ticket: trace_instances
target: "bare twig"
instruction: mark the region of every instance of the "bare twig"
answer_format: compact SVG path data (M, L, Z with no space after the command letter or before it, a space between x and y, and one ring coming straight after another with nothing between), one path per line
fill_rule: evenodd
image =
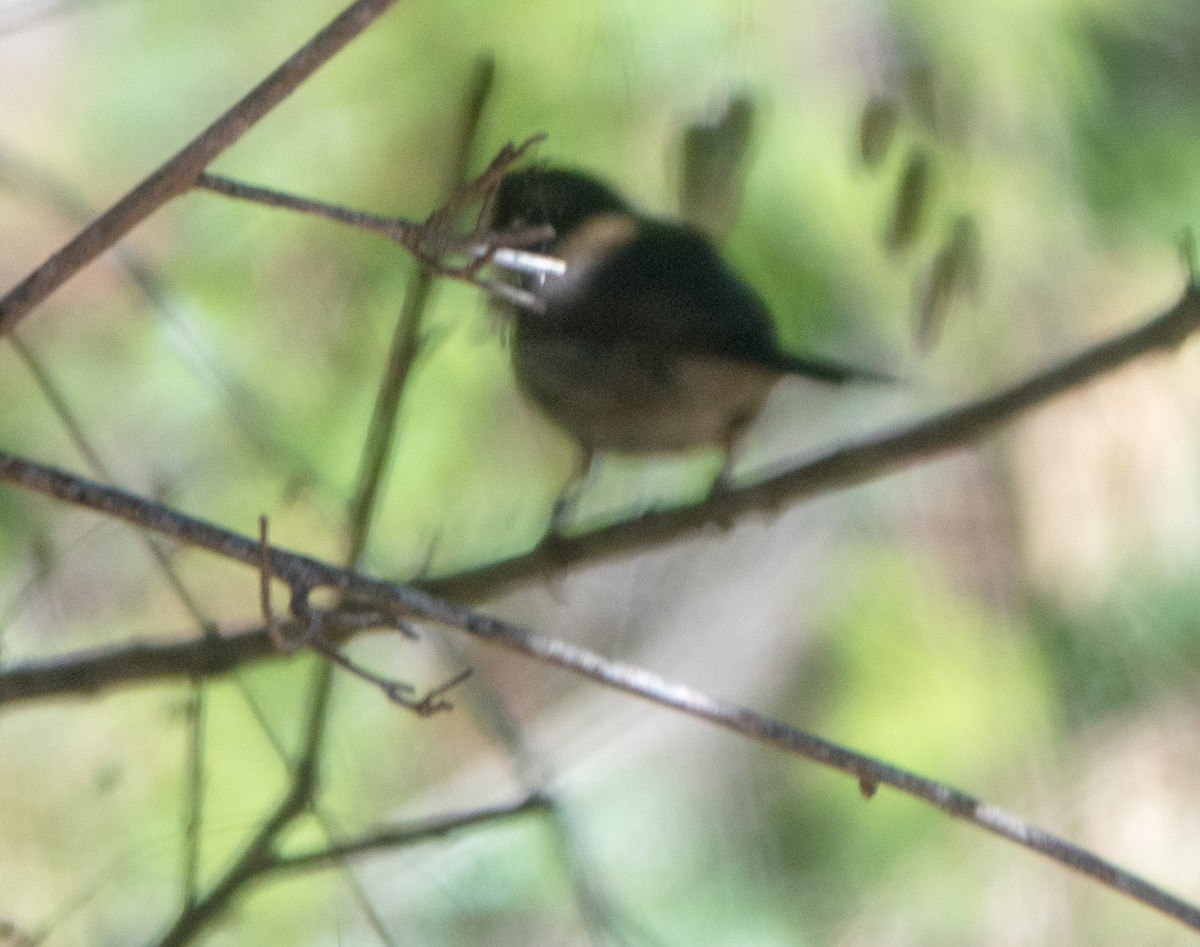
M312 647L328 659L317 665L308 693L308 711L303 750L294 770L292 788L262 831L254 839L228 874L201 900L179 915L172 933L180 931L178 943L188 939L219 913L252 879L271 867L255 854L272 849L279 835L303 812L310 809L330 835L332 825L315 800L334 682L333 667L340 666L380 687L390 698L424 714L449 707L434 694L415 702L406 696L403 687L360 668L325 642L321 635L328 615L310 605L309 594L316 584L302 580L292 583L291 614L307 626L301 643ZM346 562L351 569L357 565L366 547L383 471L391 451L397 408L415 355L419 329L430 287L431 269L445 268L440 247L429 248L430 240L443 240L446 229L433 214L427 227L394 236L425 264L411 287L394 332L393 343L364 445L355 498L349 513L349 538ZM491 82L491 64L477 71L460 150L469 151L484 96ZM260 597L265 622L274 631L269 596L270 566L265 518L260 521ZM348 878L363 910L381 940L390 944L390 937L379 915L352 872ZM532 142L517 150L506 146L496 160L515 161ZM474 277L475 264L467 264L468 278ZM465 153L456 166L466 168Z
M163 947L177 947L188 942L209 923L223 912L248 882L270 866L274 857L274 843L280 832L305 810L309 802L313 786L313 774L307 770L301 770L297 774L289 790L272 815L256 833L233 864L216 884L200 899L181 912L160 942Z
M379 828L355 838L337 841L326 847L275 857L272 868L277 871L297 872L322 869L348 858L379 852L391 851L402 847L435 839L450 833L482 824L495 822L533 812L544 811L548 804L544 798L535 794L513 803L481 808L448 816L441 816L426 821Z
M20 319L88 263L105 251L162 205L190 189L202 170L285 98L293 90L386 11L397 0L357 0L192 141L104 212L0 300L0 336L6 335Z
M395 681L377 674L360 665L318 637L309 642L311 646L331 662L356 677L378 688L388 700L421 716L428 716L453 709L453 704L441 698L464 681L472 675L472 669L468 668L432 689L419 699L413 698L414 687L407 682Z
M180 640L178 635L163 642L143 642L80 651L64 657L31 661L8 667L0 673L0 705L24 701L67 696L84 697L117 687L192 676L210 677L229 673L255 662L284 657L274 647L271 636L261 627L224 634L214 639L203 637ZM355 632L346 628L338 640L343 640Z
M591 680L706 721L746 737L851 775L862 787L888 786L924 801L949 814L1041 854L1200 931L1200 909L1073 844L952 787L893 766L739 706L724 703L638 667L611 661L591 651L538 635L525 628L471 610L407 586L380 581L304 556L272 548L268 558L273 576L307 589L328 587L349 598L401 616L416 616L458 629L483 640L583 676ZM140 525L257 568L260 562L259 543L136 496L0 452L0 479ZM292 793L235 867L235 874L244 880L247 865L257 875L263 854L280 829L300 812L290 801L297 795L309 800L315 773L315 758L306 751ZM239 880L228 892L222 882L197 906L206 915L210 898L226 902L242 884ZM319 743L319 727L310 725L310 743ZM311 709L312 719L324 719L323 705Z
M443 699L444 695L457 688L474 674L474 668L468 667L430 690L414 709L424 715L428 715L446 710L453 709L453 705Z
M188 733L186 797L184 803L185 814L182 883L182 909L187 910L195 903L199 887L201 852L201 833L204 815L206 776L204 752L207 716L207 680L200 677L192 677L187 707Z
M522 272L562 273L566 268L562 260L527 250L555 236L552 228L544 226L519 227L497 232L488 230L489 211L497 189L506 171L545 136L537 134L519 145L504 145L481 175L454 190L448 200L423 221L377 215L281 192L206 173L199 175L194 186L226 196L312 215L386 237L408 251L434 275L465 281L520 307L539 313L544 304L533 294L507 283L481 277L481 270L490 264ZM465 236L454 231L456 220L467 208L479 204L473 228ZM452 262L452 257L465 257L465 262Z

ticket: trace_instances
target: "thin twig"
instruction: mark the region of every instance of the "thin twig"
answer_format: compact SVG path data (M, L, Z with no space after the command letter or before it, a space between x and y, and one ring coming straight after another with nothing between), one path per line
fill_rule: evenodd
M319 636L315 636L308 644L333 664L345 670L352 675L376 687L391 701L399 705L411 708L413 701L407 695L414 693L414 686L407 682L393 681L366 669L343 654L334 647L324 643Z
M357 0L200 134L81 231L0 300L0 337L6 335L21 319L50 294L169 200L188 191L204 168L276 106L300 84L392 6L397 0Z
M321 638L325 615L310 606L308 593L317 585L303 580L292 583L291 615L308 624L302 642L321 652L328 659L317 664L308 692L308 717L304 732L303 750L294 769L292 788L262 832L251 843L230 873L201 900L178 918L175 927L190 937L223 909L251 879L266 869L255 857L255 851L273 848L276 839L303 811L312 810L328 834L332 834L329 819L315 802L334 681L333 667L340 666L371 681L399 703L406 700L398 686L356 666ZM367 543L382 474L391 451L398 405L415 356L420 324L430 289L430 270L442 266L440 252L427 250L429 239L443 239L446 228L432 221L404 245L427 265L418 274L400 314L389 359L377 397L360 464L359 481L348 517L349 537L346 564L349 570L357 566ZM270 568L265 517L260 522L259 562L261 607L269 627L274 628L269 599ZM368 895L352 872L348 878L364 913L383 942L392 940ZM470 101L481 101L492 79L489 67L482 78L477 70ZM470 112L460 149L469 150L479 112ZM495 160L516 160L533 141L518 149L507 146ZM413 709L425 713L446 703L428 698L413 703ZM438 253L438 259L425 259L430 252ZM190 915L194 914L201 920L193 925ZM465 169L466 157L455 165ZM452 180L452 189L458 188L460 181ZM482 84L482 94L474 88Z
M504 145L482 173L466 184L459 182L445 203L422 221L358 211L206 173L197 176L195 188L280 209L292 210L384 236L409 252L433 275L464 281L523 309L541 313L545 304L535 295L507 282L486 279L480 273L488 264L517 271L561 274L566 268L562 260L528 250L555 236L552 228L545 225L512 228L496 232L488 230L491 204L505 172L546 136L537 134L518 145ZM472 204L479 204L474 226L467 235L458 234L453 230L457 217ZM449 257L466 257L465 263L450 262Z
M430 715L447 710L453 709L453 704L443 699L445 695L457 688L474 674L474 668L467 667L432 689L412 708L422 715Z
M544 811L548 804L544 798L535 794L512 803L486 807L448 816L440 816L424 822L402 824L397 826L377 828L356 838L337 841L325 847L276 857L271 867L275 871L298 872L323 869L348 858L387 851L435 839L450 833L482 824L495 822L533 812Z
M388 700L421 716L428 716L453 709L453 704L441 698L470 677L473 671L468 668L432 689L419 699L413 699L414 687L410 683L397 681L381 676L357 663L332 646L327 644L319 636L310 641L310 646L334 664L356 677L378 688Z
M201 857L201 832L203 825L206 781L205 756L205 743L207 712L207 681L200 677L192 677L186 717L189 725L187 752L187 771L184 830L181 910L189 910L198 897Z
M213 887L200 899L179 914L160 942L161 947L178 947L189 942L206 926L224 911L250 880L270 866L274 857L274 842L282 830L304 811L309 801L312 785L306 773L301 773L293 782L289 790L272 815L258 830L233 864Z
M873 758L742 707L717 700L641 668L616 662L568 643L540 636L525 628L463 607L407 586L384 582L305 556L273 548L269 552L269 568L278 579L309 589L328 586L343 596L404 617L415 616L458 629L476 637L607 686L706 721L746 737L851 775L862 786L888 786L1064 865L1200 931L1200 909L1073 844L952 787ZM0 478L46 495L138 524L257 568L261 552L257 542L131 494L0 452ZM309 800L315 776L315 756L305 751L292 793ZM309 744L319 744L324 705L310 710ZM225 903L240 886L240 881L227 893L222 882L202 901L206 921L210 900L219 896ZM264 837L268 841L299 812L281 804L278 826ZM238 864L257 864L252 846Z
M231 178L206 172L199 175L193 187L229 197L278 209L290 210L382 236L412 252L427 263L449 254L470 256L475 262L484 257L504 267L509 259L520 260L520 256L496 258L498 250L525 251L526 265L520 268L524 271L560 272L563 266L556 258L530 252L526 249L554 237L554 230L544 225L514 228L493 232L476 228L466 236L453 233L449 228L453 221L448 214L446 204L423 222L397 216L379 215L239 181ZM502 152L506 157L519 155L538 136L513 152ZM439 273L450 272L449 268L437 265Z
M274 848L274 842L283 827L303 811L304 802L294 790L283 802L271 819L253 837L243 853L197 910L182 916L160 941L161 947L176 947L189 942L208 924L223 913L250 884L266 874L278 871L302 871L322 868L348 857L396 849L440 838L457 831L540 811L546 803L537 797L528 797L516 803L477 809L451 816L376 830L365 835L293 855L279 855Z

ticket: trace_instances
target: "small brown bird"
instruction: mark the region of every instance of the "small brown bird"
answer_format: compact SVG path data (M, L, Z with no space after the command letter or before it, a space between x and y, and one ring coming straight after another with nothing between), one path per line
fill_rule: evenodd
M543 313L514 309L513 363L519 387L541 410L586 449L631 454L679 451L708 445L730 452L744 429L759 413L774 382L787 373L839 384L855 380L886 381L885 376L782 351L764 301L722 259L709 237L686 223L650 218L635 211L608 186L582 171L536 167L509 173L498 188L493 210L492 227L550 224L556 236L536 250L562 259L567 267L563 276L525 276L522 285L544 305Z

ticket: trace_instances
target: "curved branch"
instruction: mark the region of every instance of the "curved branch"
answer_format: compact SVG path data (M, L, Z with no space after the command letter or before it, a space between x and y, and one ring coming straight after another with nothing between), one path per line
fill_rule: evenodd
M1151 352L1176 348L1200 328L1200 288L1190 283L1174 307L1130 331L1103 342L998 393L943 412L900 429L869 435L798 466L780 469L756 484L715 494L698 505L652 512L574 537L557 537L526 554L472 570L421 582L422 588L461 601L483 601L532 576L552 574L662 545L713 524L727 524L748 513L773 511L786 503L857 485L943 454L969 446L1025 412Z

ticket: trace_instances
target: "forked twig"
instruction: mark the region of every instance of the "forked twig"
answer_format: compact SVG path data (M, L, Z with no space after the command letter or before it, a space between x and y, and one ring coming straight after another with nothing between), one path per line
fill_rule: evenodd
M195 186L221 195L306 214L383 236L405 249L434 274L470 283L521 308L540 313L544 305L537 296L513 284L484 277L481 272L490 265L523 273L561 274L566 269L562 260L529 250L555 236L549 225L510 228L502 231L490 231L491 207L504 174L546 136L538 134L517 145L505 144L478 176L455 190L444 204L420 222L401 217L382 216L293 195L207 173L198 176ZM457 220L468 208L479 205L471 228L465 235L454 230Z

